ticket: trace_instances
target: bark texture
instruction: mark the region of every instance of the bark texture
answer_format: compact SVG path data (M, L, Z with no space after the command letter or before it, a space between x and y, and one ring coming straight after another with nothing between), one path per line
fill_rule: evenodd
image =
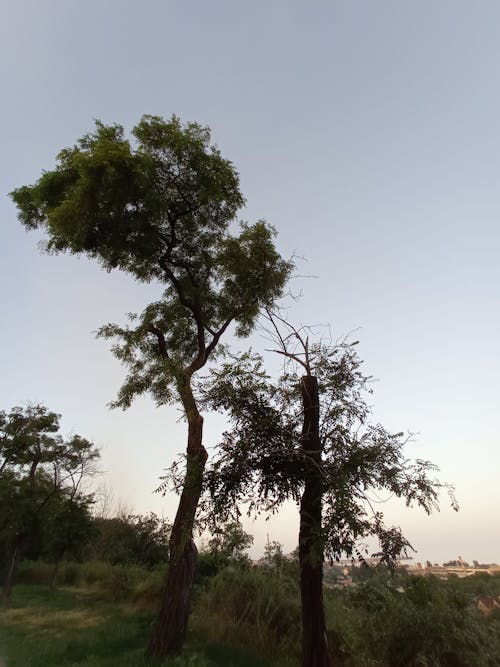
M304 418L302 436L302 447L305 463L305 482L300 507L299 554L303 633L302 652L302 667L331 667L332 663L329 654L323 600L323 565L324 553L321 529L322 513L323 480L321 473L321 460L322 448L319 432L319 399L317 378L307 375L302 378L301 384Z
M169 570L161 608L147 650L148 655L159 657L177 655L182 651L187 631L188 622L197 557L197 550L193 540L193 529L196 511L202 488L204 467L207 459L207 453L202 443L203 418L192 403L188 412L188 439L186 473L184 484L170 540Z

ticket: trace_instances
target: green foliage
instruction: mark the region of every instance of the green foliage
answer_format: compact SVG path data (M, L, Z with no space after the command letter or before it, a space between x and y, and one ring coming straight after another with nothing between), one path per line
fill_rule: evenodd
M231 522L226 525L217 527L207 545L202 548L198 555L195 579L195 583L198 588L204 588L208 581L226 568L247 568L251 566L251 562L246 552L253 542L253 537L244 531L239 522Z
M277 541L266 542L264 553L263 562L264 567L272 568L277 573L281 573L286 563L286 559L283 553L282 545Z
M193 613L193 626L213 641L225 642L229 644L249 646L259 650L263 656L278 658L289 653L291 645L296 652L300 643L300 606L296 582L293 578L276 577L272 569L254 567L245 569L225 569L211 580L207 588L200 596Z
M272 242L274 231L262 221L252 225L242 224L239 235L230 235L227 228L244 202L236 170L210 142L210 130L195 123L182 124L175 116L167 121L155 116L145 116L134 129L135 145L125 138L123 128L117 125L107 126L97 122L95 131L84 136L72 147L60 152L55 170L45 172L36 184L19 188L11 194L18 208L20 221L28 228L42 228L47 234L47 251L83 253L98 260L107 269L120 268L142 281L158 280L166 287L161 300L148 306L140 316L131 316L132 327L106 325L98 335L119 340L112 351L130 370L116 403L126 409L135 396L148 391L159 404L172 400L172 384L183 400L180 374L193 372L206 363L230 323L235 321L237 335L247 335L254 323L260 308L273 302L281 293L291 268L277 253Z
M135 564L150 568L168 560L168 542L171 528L170 524L153 513L145 515L131 515L108 518L94 518L95 535L91 542L86 545L85 553L88 559L106 561L112 564Z
M382 491L404 499L407 505L418 505L428 513L437 507L438 493L443 488L453 490L434 478L435 466L425 460L408 460L404 448L407 439L400 433L390 434L380 424L369 424L369 410L365 397L369 390L369 379L362 374L355 346L345 341L337 346L313 345L307 347L308 371L318 379L320 406L320 436L324 455L320 465L323 481L323 541L326 555L333 559L346 555L362 558L358 543L371 535L377 537L380 545L377 555L390 567L394 567L399 555L406 554L410 546L398 527L385 527L382 512L374 510L369 498ZM293 364L294 354L281 378L273 382L265 373L261 356L247 353L233 357L219 369L212 371L212 384L204 393L206 404L229 415L233 428L225 432L216 458L206 477L205 519L212 522L218 517L227 520L238 513L238 504L246 503L249 513L275 511L287 500L298 500L302 492L306 463L301 445L303 424L299 371L303 370L299 363ZM452 506L457 507L452 495Z
M176 116L167 121L155 116L144 116L133 132L137 144L133 147L124 137L123 127L97 124L95 131L82 137L76 145L60 152L55 170L45 172L35 185L18 188L11 195L19 210L19 219L28 229L41 228L47 233L47 251L81 253L98 260L108 271L118 267L143 282L158 281L164 289L161 299L149 305L140 316L131 315L129 327L107 324L97 334L114 342L113 353L129 370L114 405L127 409L136 397L148 392L158 405L180 400L191 431L187 460L188 468L184 488L194 502L180 504L172 538L172 559L183 552L191 538L206 458L202 441L201 420L192 385L192 375L223 350L219 340L232 324L238 336L248 336L262 307L268 307L281 296L292 266L278 255L273 242L274 230L262 220L253 225L241 223L238 235L231 235L229 228L244 201L235 169L210 142L210 131L192 122L183 126ZM182 626L187 620L188 593L180 604L184 606ZM158 636L155 651L167 651L163 638Z
M469 597L474 596L480 596L484 595L489 596L496 596L500 595L500 574L491 575L487 573L477 573L472 576L464 577L466 578L460 580L458 584L462 590L464 590Z
M346 667L399 667L423 665L471 667L498 664L497 656L500 645L500 631L474 611L470 598L464 606L464 600L448 582L414 580L410 576L407 591L401 593L390 583L372 582L345 590L325 590L325 608L330 649L336 664ZM245 572L225 570L212 580L196 604L193 621L196 628L212 640L253 647L267 657L278 659L280 663L296 664L300 653L300 606L297 579L276 574L272 569L254 567ZM416 599L413 593L420 591Z
M442 582L432 578L406 577L404 590L394 588L391 584L374 581L343 591L343 604L349 613L341 613L337 605L335 614L328 613L328 617L333 624L334 635L341 638L340 647L344 655L345 664L360 665L379 664L394 667L425 665L453 665L462 666L497 665L496 657L499 646L500 633L491 632L486 621L477 613L472 604L472 600L457 590L454 583ZM328 594L326 602L328 610L337 594Z
M44 227L48 233L47 249L57 251L83 252L98 259L108 269L119 267L132 273L142 281L161 277L159 262L165 250L165 240L172 232L170 221L179 222L181 241L176 247L178 257L189 257L193 250L199 260L203 244L212 245L212 239L231 220L243 202L238 186L238 177L231 164L209 145L210 135L208 130L192 122L183 128L176 117L166 122L157 117L145 116L133 132L138 146L134 149L124 135L123 128L117 125L106 126L97 121L95 131L84 136L75 145L60 152L56 168L43 174L35 185L21 187L11 194L18 207L21 222L29 228Z
M38 552L39 556L53 562L57 562L64 557L70 559L79 559L82 555L86 545L97 534L90 510L91 498L78 495L74 497L60 498L59 502L55 502L56 498L51 501L50 508L46 513L41 524ZM30 555L34 555L33 550Z
M7 597L12 575L19 557L26 553L39 556L43 555L57 561L66 553L75 556L79 554L83 542L91 532L89 508L93 497L82 492L81 485L85 479L95 473L95 466L99 453L92 443L77 435L64 439L59 433L59 416L40 405L30 405L25 408L15 407L8 413L0 411L0 543L3 559L0 564L5 572L5 583Z
M39 562L24 562L20 570L20 580L45 585L16 587L12 611L0 612L0 653L9 660L9 667L63 665L72 646L71 664L94 666L131 664L146 665L142 656L144 640L164 582L163 572L99 563L62 563L60 571L61 585L78 587L73 591L67 588L50 592L47 586L51 576L50 567ZM395 587L393 578L386 581L375 578L366 583L346 589L324 589L329 644L335 664L341 667L452 667L496 667L500 653L500 624L493 614L485 617L476 611L467 580L445 581L407 576L403 586ZM257 567L230 567L209 580L194 600L192 632L184 659L187 664L228 665L296 665L300 651L300 603L296 573Z
M155 569L146 569L137 565L113 565L109 562L88 560L84 562L68 561L61 562L57 572L56 583L58 587L72 586L91 589L100 592L104 598L113 600L124 599L142 601L144 597L149 600L151 606L158 602L161 589L164 582L164 567L159 567ZM52 564L47 562L26 560L19 566L18 579L20 583L52 586L54 573Z
M213 536L208 543L208 551L213 554L232 561L245 561L248 559L246 552L253 542L253 536L245 532L239 522L231 522L223 526L218 526Z
M8 611L0 611L0 654L8 663L9 667L157 667L161 665L167 667L270 667L249 651L217 644L195 636L190 636L183 656L159 662L144 657L144 647L152 619L151 608L140 609L135 602L131 603L122 599L115 601L103 596L98 589L68 589L53 591L44 586L20 586L15 591L12 608Z

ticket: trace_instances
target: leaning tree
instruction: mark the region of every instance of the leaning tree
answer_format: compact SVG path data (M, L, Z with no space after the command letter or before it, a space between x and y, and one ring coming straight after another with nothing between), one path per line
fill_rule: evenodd
M203 420L193 388L193 375L224 349L219 340L233 323L236 336L248 335L262 306L268 306L281 294L292 267L275 251L272 228L263 222L244 224L232 235L228 229L244 202L235 168L210 142L210 130L195 123L183 124L174 116L169 121L146 115L134 129L135 144L125 138L122 127L97 124L96 129L59 154L56 168L43 174L36 184L17 189L11 194L18 207L20 220L28 229L41 228L47 233L47 251L82 253L98 260L105 269L123 269L140 281L160 283L164 289L161 299L150 304L125 327L110 324L102 328L99 335L116 340L113 351L129 370L114 405L127 408L138 394L150 393L158 405L180 400L188 425L185 478L170 541L170 562L162 608L148 648L153 656L180 653L185 639L197 551L192 539L193 525L201 491L207 454L202 441Z
M302 667L330 667L331 661L327 639L323 599L323 565L325 558L362 557L361 543L368 538L378 539L380 561L392 568L411 546L398 527L386 527L382 513L375 505L374 499L381 490L405 499L407 505L418 504L428 513L437 508L439 490L444 487L451 493L452 506L456 509L452 488L433 477L436 466L427 461L408 459L404 451L406 439L402 433L391 434L380 425L370 423L370 411L365 399L369 379L362 374L355 344L345 340L335 345L310 342L306 332L296 329L276 315L270 315L273 341L287 362L283 373L275 382L267 375L261 356L248 353L235 357L212 372L212 383L204 395L210 407L229 414L233 427L225 433L217 455L207 472L204 502L207 522L227 521L239 515L240 507L246 504L250 514L277 511L286 500L298 503L300 512L299 556L303 635L302 650Z

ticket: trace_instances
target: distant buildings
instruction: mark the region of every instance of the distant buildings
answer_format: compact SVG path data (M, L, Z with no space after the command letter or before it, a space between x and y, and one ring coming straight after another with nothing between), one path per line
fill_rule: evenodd
M500 566L495 563L480 563L474 559L472 567L459 556L456 560L447 561L441 565L427 561L424 566L422 562L412 563L406 563L402 561L411 561L411 558L401 558L399 564L410 574L421 576L428 576L432 575L445 580L450 576L462 578L481 573L491 575L500 574ZM346 586L352 585L357 569L367 565L372 566L378 565L380 559L368 558L362 563L351 560L341 560L331 565L325 563L325 585ZM500 597L496 604L500 607Z
M457 560L448 561L441 565L437 564L431 564L428 560L424 567L421 562L417 562L415 567L409 567L407 571L417 575L433 575L442 578L447 578L452 575L462 578L476 574L481 572L492 575L500 573L500 567L497 563L485 564L481 564L475 559L472 567L459 556Z

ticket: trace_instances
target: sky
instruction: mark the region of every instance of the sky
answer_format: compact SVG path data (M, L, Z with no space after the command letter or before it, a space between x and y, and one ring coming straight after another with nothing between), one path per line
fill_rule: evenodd
M453 513L444 495L440 512L430 516L391 500L382 506L390 522L399 525L417 551L415 559L437 562L458 557L500 563L499 505L500 361L499 257L500 241L500 4L495 0L420 0L284 1L174 0L86 0L0 0L1 157L0 162L0 283L3 324L0 328L0 410L31 401L41 402L62 415L63 430L93 439L101 448L102 483L112 490L115 505L136 512L154 511L173 519L177 500L153 494L161 473L185 446L185 425L177 408L156 408L149 398L140 399L126 412L108 410L126 373L94 332L105 322L124 322L125 313L139 311L156 296L155 288L141 285L119 272L106 273L88 259L40 254L40 235L21 228L8 192L38 179L44 169L52 169L57 153L93 127L94 119L121 124L129 131L145 113L208 124L221 153L236 165L247 204L239 216L244 220L265 219L276 227L279 252L300 257L293 288L303 294L292 310L296 324L330 323L335 338L355 330L365 371L377 378L372 402L373 418L389 428L417 433L407 456L430 459L441 468L440 478L455 484L461 512ZM267 535L292 550L297 544L297 509L292 505L267 523L244 523L255 538L253 555L261 554ZM206 445L212 447L224 425L217 416L205 416ZM257 333L238 347L263 345Z

